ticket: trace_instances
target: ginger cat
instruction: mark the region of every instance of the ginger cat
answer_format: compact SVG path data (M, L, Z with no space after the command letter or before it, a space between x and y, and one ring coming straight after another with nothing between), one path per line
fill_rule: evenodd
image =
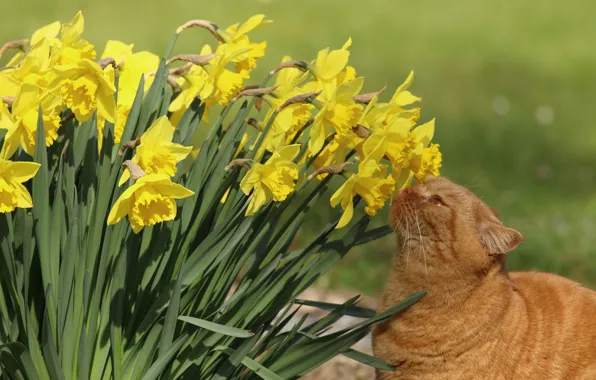
M398 235L398 247L387 284L380 303L379 312L424 289L429 293L420 301L373 330L374 355L398 367L393 371L377 371L377 380L410 379L445 380L470 379L519 379L528 380L575 379L596 380L596 294L574 282L552 274L532 272L507 273L504 266L506 254L522 242L523 238L520 233L503 225L493 211L469 190L444 178L430 178L424 183L403 190L394 199L390 217Z

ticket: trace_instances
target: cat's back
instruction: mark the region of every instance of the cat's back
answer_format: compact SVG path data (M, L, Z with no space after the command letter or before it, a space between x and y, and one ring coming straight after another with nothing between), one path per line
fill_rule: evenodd
M510 272L513 295L519 302L512 302L509 314L512 319L514 315L526 315L527 326L518 343L521 349L518 355L537 365L541 358L549 364L543 363L544 366L550 368L549 372L553 378L569 379L586 378L583 372L587 370L594 377L587 377L596 379L596 325L594 317L596 313L596 293L571 280L550 273L532 272Z
M528 271L530 272L510 272L509 277L511 281L513 291L520 295L529 305L541 306L545 307L549 305L554 307L558 306L558 302L553 301L562 301L566 304L561 307L569 307L570 302L577 303L578 307L582 306L589 310L596 308L596 292L587 288L576 282L566 278L550 273Z

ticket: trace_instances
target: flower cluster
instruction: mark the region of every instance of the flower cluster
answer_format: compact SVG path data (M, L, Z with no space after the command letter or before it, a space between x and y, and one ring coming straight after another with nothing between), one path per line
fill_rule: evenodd
M324 181L330 174L341 174L346 180L330 199L331 206L341 205L343 212L338 229L348 224L354 213L354 199L359 196L366 204L364 210L369 215L375 215L389 199L392 193L426 177L439 175L441 156L438 145L431 143L434 132L434 119L418 126L421 99L409 91L414 78L413 71L386 103L379 100L383 92L363 93L364 80L349 63L351 38L339 50L321 49L313 61L295 60L286 56L267 79L274 78L271 87L246 85L258 60L266 54L267 42L253 42L248 34L272 22L261 15L255 15L243 23L222 28L209 21L193 20L181 26L176 33L192 27L206 28L215 38L214 44L206 44L195 54L182 54L168 59L165 86L170 86L172 94L158 118L133 142L121 141L142 77L146 86L141 91L146 94L155 78L160 59L148 51L134 52L134 45L110 40L99 58L94 46L83 38L84 19L80 11L70 23L55 22L36 31L27 42L11 45L20 49L0 71L0 130L5 130L0 157L0 212L9 212L18 207L31 207L31 197L22 183L36 174L37 164L9 161L14 157L34 156L38 122L43 121L46 147L50 147L60 138L62 126L73 119L77 128L97 128L97 144L101 152L104 130L112 127L114 143L126 145L135 150L132 158L124 162L119 187L133 180L114 203L106 222L113 225L128 215L133 231L176 218L176 199L192 196L194 192L173 181L182 160L197 160L196 149L172 142L178 124L197 98L206 107L200 122L207 123L215 107L229 110L237 99L246 96L255 96L261 120L250 119L254 130L248 130L236 146L234 158L240 159L243 166L249 166L238 187L249 199L245 215L253 215L269 202L282 202L296 190L296 186L312 178ZM313 171L307 175L309 164Z

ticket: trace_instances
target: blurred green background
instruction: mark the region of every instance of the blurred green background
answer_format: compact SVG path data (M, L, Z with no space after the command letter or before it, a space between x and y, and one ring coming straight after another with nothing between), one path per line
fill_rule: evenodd
M351 63L365 79L365 91L375 91L387 83L391 94L412 68L417 72L413 92L423 98L422 121L437 117L436 142L440 143L444 156L444 174L469 187L500 212L504 223L521 231L527 240L508 257L510 269L537 269L559 273L596 287L596 199L594 195L596 146L595 119L596 85L595 2L587 0L564 2L552 0L518 2L511 0L410 1L378 0L369 2L338 0L189 1L121 0L88 1L84 0L24 0L3 5L0 26L0 42L28 37L36 28L56 20L67 22L81 9L86 17L85 37L92 42L100 54L107 39L118 39L161 55L177 26L190 19L199 18L211 20L223 26L243 21L253 14L263 13L275 23L253 34L254 40L268 40L268 53L253 76L255 83L286 54L298 59L313 59L319 49L326 47L339 48L350 35L353 40ZM375 296L383 287L394 245L391 236L353 252L319 284L324 286L354 289ZM198 53L203 43L214 41L205 30L189 30L182 35L177 46L177 53ZM322 207L312 219L328 218L329 209ZM302 236L316 230L317 224L309 223ZM386 211L379 216L380 223L386 216Z

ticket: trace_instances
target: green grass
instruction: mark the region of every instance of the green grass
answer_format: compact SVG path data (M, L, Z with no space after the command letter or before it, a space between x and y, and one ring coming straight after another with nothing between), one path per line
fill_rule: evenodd
M340 0L306 0L295 2L277 0L200 2L180 0L172 2L107 0L92 2L26 0L3 9L0 41L27 37L36 27L57 19L68 21L80 8L86 17L86 36L101 51L107 38L136 43L136 49L148 49L162 55L175 27L191 18L209 19L223 25L243 20L253 14L264 13L276 23L255 34L269 42L269 52L254 75L255 82L286 53L295 58L312 59L320 47L341 47L349 35L353 40L351 64L366 78L365 91L375 90L387 83L391 92L413 68L416 72L414 92L424 98L422 119L437 117L436 141L440 143L444 154L444 174L468 186L499 211L504 222L522 232L527 240L508 257L511 269L537 269L559 273L591 285L596 285L596 221L595 172L596 142L594 106L596 99L596 51L593 47L595 3L590 0L526 2L489 0L485 1L462 0L457 2L380 0L368 3ZM382 289L393 247L391 237L354 252L338 267L334 269L323 285L355 288L372 296ZM190 30L180 38L177 52L197 53L204 42L211 42L212 37L202 30ZM548 125L539 124L535 115L541 105L554 110L554 120ZM510 107L509 113L498 115L492 107L497 97L505 97Z

